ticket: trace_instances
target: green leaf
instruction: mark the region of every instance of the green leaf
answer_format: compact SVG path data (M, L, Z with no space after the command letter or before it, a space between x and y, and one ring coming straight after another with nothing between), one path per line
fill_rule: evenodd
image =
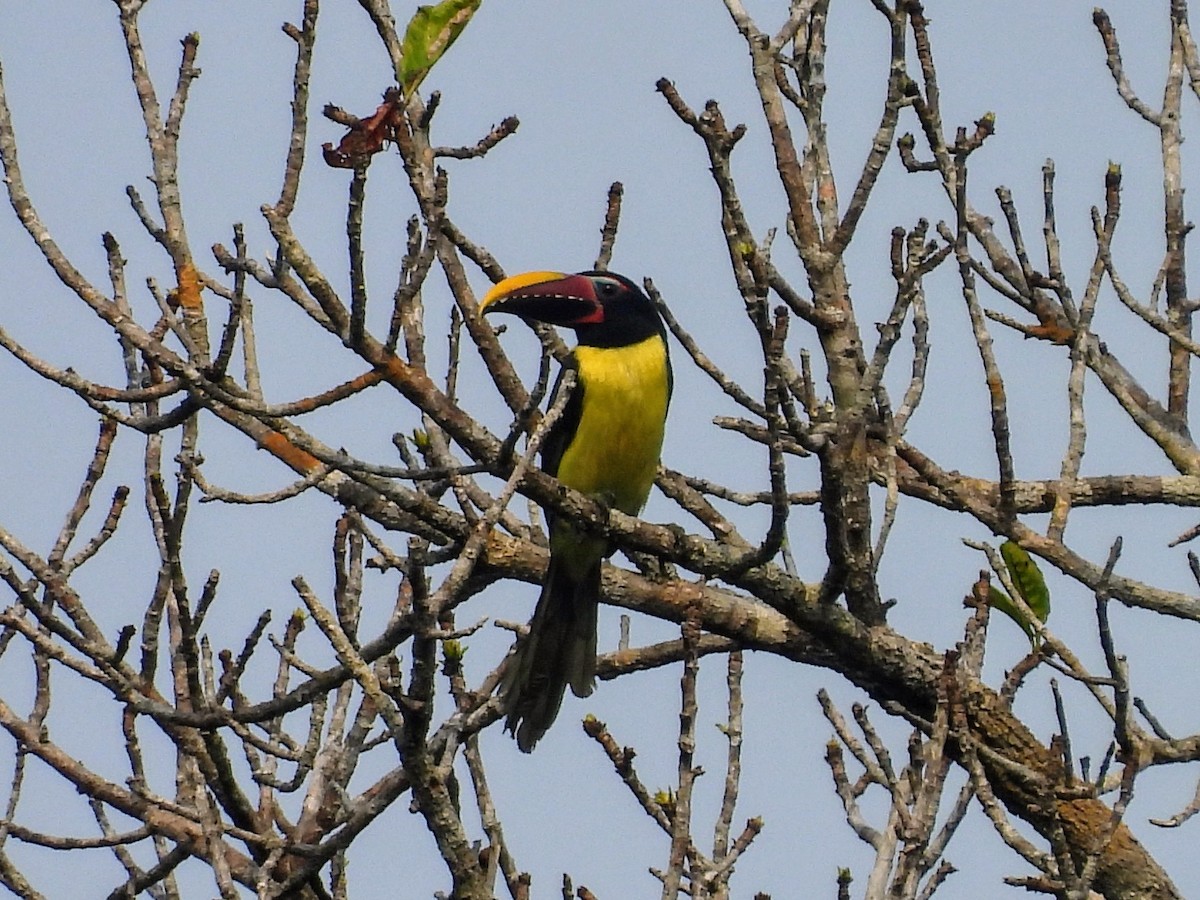
M1046 622L1050 613L1050 596L1042 573L1027 551L1011 540L1001 544L1000 551L1013 583L1022 598L1040 622ZM1033 641L1032 629L1029 624L1013 606L1014 612L1006 612L1021 624ZM1012 600L1005 596L1005 600L1012 606ZM999 606L994 600L992 605L1000 610Z
M408 25L401 45L402 57L400 72L400 84L406 99L412 96L431 69L457 38L480 5L483 0L444 0L436 5L419 6Z

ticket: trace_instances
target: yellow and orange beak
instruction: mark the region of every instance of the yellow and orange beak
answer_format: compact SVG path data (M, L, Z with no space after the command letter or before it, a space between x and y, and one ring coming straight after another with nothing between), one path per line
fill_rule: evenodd
M494 285L481 300L479 308L482 313L499 312L511 313L524 318L549 324L571 327L588 324L598 324L604 322L604 307L597 296L594 284L588 275L545 271L533 271L509 277Z

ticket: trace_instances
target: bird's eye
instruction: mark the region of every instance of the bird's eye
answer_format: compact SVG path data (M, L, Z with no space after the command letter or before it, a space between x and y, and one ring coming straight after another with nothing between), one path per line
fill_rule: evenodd
M611 298L617 294L619 285L615 282L607 280L599 280L596 284L596 289L601 298Z

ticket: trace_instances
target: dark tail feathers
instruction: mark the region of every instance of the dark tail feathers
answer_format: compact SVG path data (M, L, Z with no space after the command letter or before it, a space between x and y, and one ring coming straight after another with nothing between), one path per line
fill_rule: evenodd
M589 696L594 688L596 661L596 640L600 579L600 560L590 567L582 579L573 578L564 565L552 559L527 635L519 644L510 660L500 691L507 711L506 729L515 735L519 749L527 754L555 721L568 684L577 697Z

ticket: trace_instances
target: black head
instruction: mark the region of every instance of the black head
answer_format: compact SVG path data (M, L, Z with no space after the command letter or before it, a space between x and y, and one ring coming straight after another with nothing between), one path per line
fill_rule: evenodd
M665 335L663 324L653 304L637 285L629 279L611 272L587 271L572 275L555 272L532 272L508 278L495 285L481 301L482 312L507 312L533 320L575 329L581 346L614 347L637 343L655 334Z

